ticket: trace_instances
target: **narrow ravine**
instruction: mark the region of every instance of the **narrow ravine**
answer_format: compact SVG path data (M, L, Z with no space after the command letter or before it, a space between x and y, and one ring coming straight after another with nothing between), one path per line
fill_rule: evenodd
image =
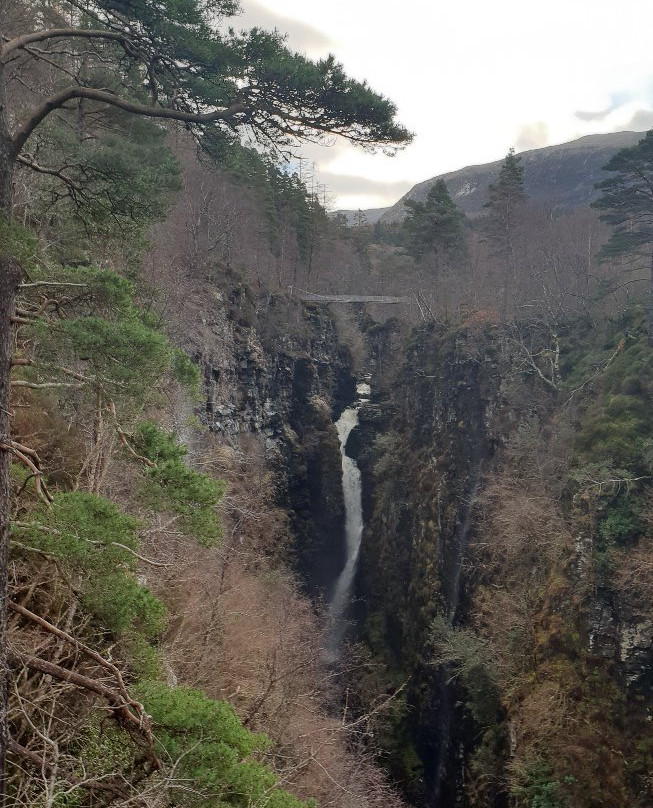
M361 405L369 399L370 388L367 382L357 384L357 401L353 406L345 409L335 425L339 436L342 465L342 481L345 512L345 535L346 557L345 565L336 581L329 601L329 627L327 641L327 656L332 661L336 661L347 627L347 613L351 600L354 579L359 556L363 529L361 473L356 461L347 455L346 447L349 436L358 423L358 416Z

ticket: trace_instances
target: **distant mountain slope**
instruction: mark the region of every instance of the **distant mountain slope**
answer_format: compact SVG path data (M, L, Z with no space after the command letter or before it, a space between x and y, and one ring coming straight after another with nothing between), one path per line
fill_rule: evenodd
M524 181L526 193L533 201L545 203L550 202L563 209L571 209L589 204L595 197L594 184L603 178L602 168L613 155L621 149L635 144L644 136L641 132L620 132L601 135L586 136L571 142L521 153L524 169ZM482 213L487 196L488 185L496 180L503 160L499 160L492 163L468 167L442 175L452 197L465 214L472 218ZM404 200L409 199L424 201L430 188L439 177L434 177L415 186L380 217L380 222L387 223L400 220L404 215Z
M550 202L563 209L571 209L589 204L595 197L594 184L603 178L602 168L613 155L621 149L635 144L645 135L641 132L620 132L607 134L586 136L568 143L542 148L521 153L525 170L524 175L526 193L532 200L543 203ZM486 200L488 185L496 180L503 159L491 163L467 167L429 179L414 186L391 208L364 211L370 224L376 222L389 223L401 220L405 212L403 202L407 199L425 201L429 189L440 177L445 180L452 197L468 217L472 218L481 214ZM343 211L351 223L355 212Z

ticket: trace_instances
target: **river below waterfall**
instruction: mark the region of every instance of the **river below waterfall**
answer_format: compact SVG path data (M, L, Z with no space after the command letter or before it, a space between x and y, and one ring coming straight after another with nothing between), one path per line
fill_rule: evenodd
M361 472L355 460L346 454L346 446L350 434L357 425L360 406L369 399L370 389L368 383L358 383L357 388L358 399L353 406L345 409L335 425L337 430L340 443L342 470L342 482L345 513L345 533L346 563L334 585L329 604L329 628L327 640L327 655L330 660L335 661L347 628L347 612L351 602L354 579L359 556L363 529Z

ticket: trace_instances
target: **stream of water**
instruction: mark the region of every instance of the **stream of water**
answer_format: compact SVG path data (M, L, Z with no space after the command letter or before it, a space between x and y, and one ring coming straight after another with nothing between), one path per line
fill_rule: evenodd
M351 602L353 586L360 549L363 526L361 473L355 460L346 454L346 446L350 433L358 424L358 414L361 405L369 399L370 389L368 383L359 383L357 387L358 400L353 406L345 409L335 425L339 436L342 467L342 481L345 516L346 562L334 586L329 605L329 632L327 640L327 655L332 660L337 659L339 649L347 628L347 611Z

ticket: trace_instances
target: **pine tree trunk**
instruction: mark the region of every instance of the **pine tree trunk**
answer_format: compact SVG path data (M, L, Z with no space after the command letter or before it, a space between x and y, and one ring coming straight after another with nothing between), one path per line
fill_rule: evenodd
M652 253L648 295L647 304L647 317L648 339L648 343L649 347L653 348L653 251Z
M10 467L11 456L9 451L0 448L0 671L2 675L0 686L0 785L0 805L4 804L4 780L7 733L7 660L6 637L7 609L7 574L10 510L11 504ZM20 266L14 259L3 256L0 260L0 444L9 438L9 412L10 372L13 342L12 335L11 317L14 313L16 293L21 276Z
M7 743L7 707L8 699L7 676L7 647L6 640L9 524L11 509L10 462L11 456L8 450L0 448L0 805L5 805L5 759ZM18 262L4 252L0 242L0 444L9 440L10 375L13 341L13 329L11 318L14 313L16 296L22 273ZM8 126L3 67L0 63L0 216L8 218L11 212L13 171L15 154Z

